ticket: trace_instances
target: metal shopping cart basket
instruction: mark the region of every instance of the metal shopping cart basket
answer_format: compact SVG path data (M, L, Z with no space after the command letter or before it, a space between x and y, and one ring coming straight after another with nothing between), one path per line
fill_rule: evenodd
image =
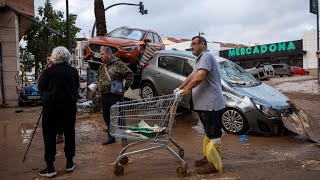
M130 155L153 151L160 149L166 149L182 163L177 169L177 173L180 178L187 174L187 163L182 159L184 155L184 151L170 136L175 115L178 104L182 98L182 94L177 94L167 95L138 100L119 102L111 107L110 128L111 136L136 140L136 141L123 148L115 162L113 163L113 167L115 175L119 176L124 174L124 170L123 165L125 165L129 162L128 156ZM126 152L130 147L132 147L144 143L150 143L150 147L134 151ZM179 151L179 155L168 146L170 142L177 147Z

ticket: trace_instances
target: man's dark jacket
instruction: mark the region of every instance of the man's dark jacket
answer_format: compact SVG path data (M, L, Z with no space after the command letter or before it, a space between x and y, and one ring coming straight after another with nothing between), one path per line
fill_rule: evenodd
M57 64L49 68L45 69L45 70L40 77L39 80L38 88L42 96L44 105L43 104L44 110L51 112L63 111L67 111L76 108L76 103L78 99L79 79L77 70L66 63L60 63L62 64Z

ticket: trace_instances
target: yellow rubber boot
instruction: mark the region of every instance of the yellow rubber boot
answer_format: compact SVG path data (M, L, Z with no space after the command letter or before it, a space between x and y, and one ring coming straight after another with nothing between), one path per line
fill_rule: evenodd
M216 169L220 172L222 172L222 167L221 152L221 142L220 138L216 138L214 139L210 139L210 142L207 144L206 149L206 156L208 161L213 164Z
M210 142L209 138L205 135L203 139L203 153L205 157L206 155L206 147L209 142Z

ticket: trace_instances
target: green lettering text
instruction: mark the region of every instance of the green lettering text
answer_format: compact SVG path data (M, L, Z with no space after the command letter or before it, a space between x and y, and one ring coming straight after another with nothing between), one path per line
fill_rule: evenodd
M229 57L235 56L235 49L230 49L229 52Z
M289 42L287 49L288 51L292 50L296 50L296 47L294 43L293 42Z
M241 48L240 50L241 54L241 56L245 55L245 48Z
M260 52L258 47L256 46L255 45L253 52L253 54L259 54Z
M278 47L274 44L270 44L269 46L269 50L271 53L276 52L277 48Z
M282 43L278 43L278 51L286 51L286 43L284 42Z
M252 54L252 48L251 47L247 47L246 50L246 54L248 55Z
M261 45L260 48L260 53L262 54L266 52L267 52L268 48L266 45Z
M240 49L238 49L240 48L236 49L236 56L240 56Z

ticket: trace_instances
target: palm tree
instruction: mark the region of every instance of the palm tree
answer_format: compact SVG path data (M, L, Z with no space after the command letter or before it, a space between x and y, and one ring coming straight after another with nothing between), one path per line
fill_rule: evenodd
M94 3L94 10L96 21L96 26L97 36L103 36L107 33L106 24L105 13L103 0L95 0Z

